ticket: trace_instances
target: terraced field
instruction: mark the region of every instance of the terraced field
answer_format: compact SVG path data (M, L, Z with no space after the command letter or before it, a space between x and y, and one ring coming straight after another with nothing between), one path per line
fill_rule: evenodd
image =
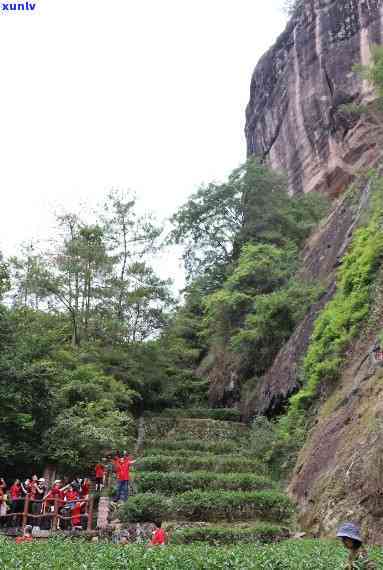
M137 492L120 510L119 517L126 522L165 521L175 528L171 541L176 544L203 542L211 544L225 544L253 542L271 542L287 536L295 510L290 500L271 479L264 464L254 459L249 448L249 432L247 426L238 422L196 418L196 411L189 419L183 411L182 417L150 418L147 422L143 448L139 454L142 459L136 469L135 487ZM163 435L160 439L154 439L155 434Z

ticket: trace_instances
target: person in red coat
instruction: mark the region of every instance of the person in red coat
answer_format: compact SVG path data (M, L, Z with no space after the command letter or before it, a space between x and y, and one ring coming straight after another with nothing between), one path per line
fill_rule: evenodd
M79 498L79 493L74 489L72 485L70 485L67 491L66 491L64 499L67 507L72 508L74 507Z
M21 518L20 513L24 512L23 511L22 490L20 479L16 479L10 488L11 508L11 514L15 515L12 519L12 526L20 526Z
M85 478L82 482L80 493L80 497L84 499L88 499L90 493L90 489L91 485L90 484L90 480L87 478Z
M96 492L100 492L101 491L104 484L106 469L105 465L102 463L98 463L95 467L96 488Z
M130 473L130 469L131 465L135 464L136 460L131 459L126 451L123 456L116 458L115 463L115 467L117 478L117 492L115 500L118 501L120 500L125 501L128 499L129 489Z
M160 521L156 523L155 522L156 526L157 527L153 533L151 541L150 540L149 546L161 546L165 545L166 541L166 534L163 528L162 527L162 522Z
M72 509L71 512L71 519L72 529L77 528L82 528L81 520L82 516L81 518L82 503L78 501Z

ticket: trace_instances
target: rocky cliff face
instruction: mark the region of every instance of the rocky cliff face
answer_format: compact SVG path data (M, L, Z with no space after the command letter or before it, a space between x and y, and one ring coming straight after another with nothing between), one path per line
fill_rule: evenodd
M333 535L340 520L354 520L360 523L367 538L373 542L383 543L383 524L382 520L383 506L383 442L382 438L383 424L383 369L375 363L370 351L376 337L383 325L383 315L381 307L383 280L381 274L377 286L377 298L369 324L364 329L359 339L349 350L349 357L340 381L328 399L323 403L311 432L298 460L290 487L290 491L300 507L300 522L303 528L322 536Z
M378 151L375 133L377 126L376 120L370 115L361 117L345 112L343 105L353 103L368 103L374 97L369 84L358 77L353 71L354 64L367 64L370 60L372 44L383 44L383 0L304 0L303 7L291 21L276 43L261 59L254 72L251 84L251 96L247 111L246 136L249 155L256 154L266 158L273 168L285 170L288 174L290 191L296 193L316 190L335 194L341 192L360 168L375 162Z
M336 197L331 214L309 241L304 253L303 277L319 279L326 291L279 353L273 365L253 390L242 395L241 407L245 417L261 414L275 416L283 411L291 394L300 387L299 369L308 347L315 319L336 290L336 269L350 242L369 199L369 184L360 182L359 204L342 193L358 172L382 160L382 115L374 111L374 95L370 85L358 77L352 70L354 63L368 64L373 44L383 44L383 0L305 0L303 9L291 21L276 43L259 62L252 79L250 102L248 106L246 132L249 154L259 154L275 168L287 171L291 193L322 191ZM318 407L318 414L296 466L289 490L299 504L301 527L321 535L332 534L340 520L358 520L371 540L383 543L383 438L383 368L377 367L368 353L383 327L383 272L376 286L376 302L368 323L348 353L347 363L332 393L324 395ZM345 112L344 104L364 103L367 111L361 115Z
M368 199L369 184L361 183L359 202L355 204L349 196L345 195L337 200L330 215L308 242L303 253L301 277L305 279L319 281L324 287L324 293L318 302L313 305L305 318L279 353L272 366L263 377L257 383L255 390L242 400L242 412L247 419L255 414L273 416L278 415L286 405L290 396L300 387L300 379L299 374L300 366L308 348L315 321L321 311L332 297L336 290L336 270L353 236L353 231L365 209Z

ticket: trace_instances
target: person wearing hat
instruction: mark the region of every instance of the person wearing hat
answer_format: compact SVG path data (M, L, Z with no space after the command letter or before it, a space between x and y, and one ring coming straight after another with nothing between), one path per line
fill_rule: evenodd
M359 528L356 524L350 523L343 523L339 528L337 532L337 537L341 539L346 549L349 550L349 557L347 565L345 566L345 570L354 570L358 569L363 570L373 570L377 568L375 563L369 560L367 551L363 546L363 542Z

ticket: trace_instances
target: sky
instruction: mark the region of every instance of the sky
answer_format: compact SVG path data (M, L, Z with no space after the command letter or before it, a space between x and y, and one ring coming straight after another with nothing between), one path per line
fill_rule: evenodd
M47 238L52 232L55 211L74 211L80 202L90 207L102 202L106 193L113 188L136 191L142 209L152 209L161 220L168 217L203 183L220 180L246 159L244 127L252 71L260 57L282 31L287 18L282 10L283 0L88 0L34 0L37 8L32 12L1 12L0 18L1 80L0 165L0 249L7 255L15 253L20 242ZM179 280L179 263L166 258L161 268L162 274Z

